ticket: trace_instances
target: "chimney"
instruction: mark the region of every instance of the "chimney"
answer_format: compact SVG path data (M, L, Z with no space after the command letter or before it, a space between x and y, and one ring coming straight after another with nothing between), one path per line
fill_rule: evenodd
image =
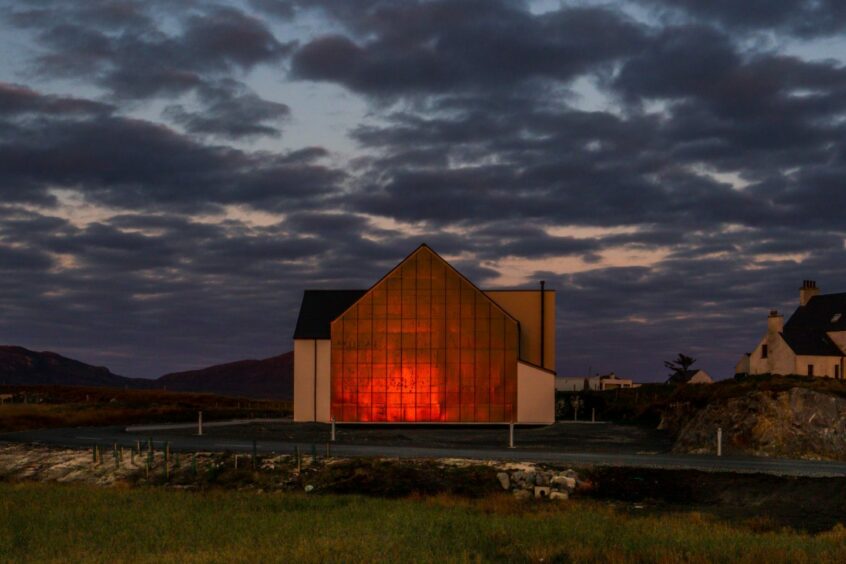
M804 280L801 288L800 289L800 306L806 305L812 298L820 293L820 291L817 287L815 281L811 280Z
M768 335L772 335L774 336L783 331L784 319L783 315L779 314L777 310L771 310L768 317Z

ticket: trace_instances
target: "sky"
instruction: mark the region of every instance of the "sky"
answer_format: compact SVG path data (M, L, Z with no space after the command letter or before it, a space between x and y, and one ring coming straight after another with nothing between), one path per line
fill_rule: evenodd
M815 279L824 292L846 291L846 4L840 0L717 0L541 1L501 0L27 0L0 0L0 343L53 351L139 378L235 360L273 356L292 349L292 335L303 288L366 288L424 241L482 288L535 288L542 278L557 294L557 370L563 377L610 371L645 382L666 379L663 362L684 352L716 378L730 377L737 360L764 334L769 309L793 313L802 279Z

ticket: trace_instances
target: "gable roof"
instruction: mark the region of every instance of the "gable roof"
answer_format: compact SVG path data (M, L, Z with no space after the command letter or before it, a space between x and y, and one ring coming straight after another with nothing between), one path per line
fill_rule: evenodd
M331 333L330 326L332 321L340 315L365 294L367 290L305 290L304 293L294 334L294 339L331 339Z
M810 299L807 304L798 308L785 324L782 335L789 346L795 353L803 355L828 356L844 356L838 346L828 337L827 332L834 331L846 331L846 292L837 294L817 295Z
M492 299L472 281L460 272L430 247L426 243L422 243L413 251L408 255L363 293L358 299L360 299L365 295L372 292L402 267L407 262L420 252L427 252L434 258L443 263L445 267L471 286L476 292L480 293L491 306L500 312L508 319L516 323L519 331L519 321L510 313ZM336 320L348 311L356 302L353 302L336 316Z

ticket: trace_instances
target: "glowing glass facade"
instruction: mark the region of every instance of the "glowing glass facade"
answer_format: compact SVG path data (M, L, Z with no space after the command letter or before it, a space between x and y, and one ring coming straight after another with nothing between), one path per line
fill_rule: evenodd
M498 307L484 294L427 247L421 247L371 289L331 325L331 413L335 420L346 422L510 422L516 417L517 369L519 335L517 322Z

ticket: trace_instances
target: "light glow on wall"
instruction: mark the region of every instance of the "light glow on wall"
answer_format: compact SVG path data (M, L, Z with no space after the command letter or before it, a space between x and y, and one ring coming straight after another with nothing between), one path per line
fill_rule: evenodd
M374 287L353 306L332 323L331 409L334 420L346 422L510 422L516 415L516 385L518 334L517 322L427 247L421 247Z

